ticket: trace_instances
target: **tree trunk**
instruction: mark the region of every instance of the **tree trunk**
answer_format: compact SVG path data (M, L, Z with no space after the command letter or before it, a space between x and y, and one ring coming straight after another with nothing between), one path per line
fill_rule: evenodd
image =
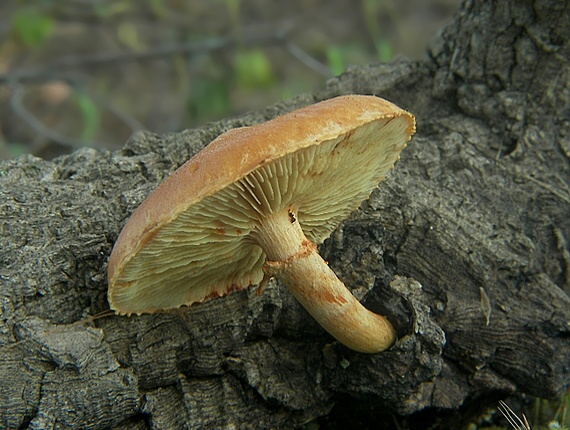
M427 59L418 63L401 59L388 64L352 68L314 95L305 95L245 116L170 135L136 134L116 153L83 149L50 162L28 156L0 164L0 426L7 428L164 429L233 428L291 428L328 414L340 422L374 423L377 429L392 414L409 415L428 408L417 428L428 428L430 411L438 410L438 428L458 428L467 422L471 408L494 404L498 398L515 392L551 398L570 384L570 67L570 7L566 1L466 1L454 19L430 46ZM106 263L115 239L128 216L158 183L220 133L235 126L256 123L306 104L346 93L377 94L415 113L419 129L390 178L320 247L323 257L366 306L395 322L400 340L388 351L374 355L358 354L334 342L279 284L270 283L259 297L253 289L170 313L127 317L112 316L85 323L87 316L106 310ZM445 413L462 407L462 413Z

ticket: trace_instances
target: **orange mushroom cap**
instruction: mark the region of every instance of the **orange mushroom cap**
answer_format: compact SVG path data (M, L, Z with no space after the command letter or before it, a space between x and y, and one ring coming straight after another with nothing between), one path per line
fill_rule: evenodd
M251 236L264 216L289 206L295 208L299 223L308 238L318 244L328 237L334 228L366 199L378 184L392 168L415 130L415 121L412 114L383 99L372 96L349 95L338 97L299 109L259 125L233 129L221 135L177 170L143 201L125 225L113 249L108 266L109 291L108 296L111 308L122 314L154 312L199 302L258 284L264 276L265 253Z

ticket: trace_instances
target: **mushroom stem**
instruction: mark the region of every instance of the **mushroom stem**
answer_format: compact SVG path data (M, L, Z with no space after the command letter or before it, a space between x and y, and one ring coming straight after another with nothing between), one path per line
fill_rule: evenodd
M266 254L268 259L264 267L265 274L279 278L285 284L294 296L322 327L340 342L353 350L366 353L375 353L385 350L394 343L396 336L394 328L387 319L368 310L360 303L337 277L318 253L317 248L304 234L294 211L289 208L264 218L256 231L255 238Z

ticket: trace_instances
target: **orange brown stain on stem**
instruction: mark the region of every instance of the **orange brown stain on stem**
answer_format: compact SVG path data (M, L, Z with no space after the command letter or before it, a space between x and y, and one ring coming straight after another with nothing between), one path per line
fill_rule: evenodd
M347 303L347 301L342 295L338 295L333 293L327 288L323 288L323 285L327 285L330 281L325 274L321 274L316 282L311 286L314 288L307 289L304 293L305 299L313 301L314 300L321 302L326 302L339 305L343 305Z
M323 290L319 290L319 294L314 295L318 298L328 302L340 305L343 305L347 303L346 299L344 299L344 297L332 294L331 292L326 289L321 289Z
M316 245L307 239L303 239L301 245L301 250L285 259L286 260L276 261L266 260L266 261L263 267L263 271L270 276L278 276L279 272L285 267L290 267L296 260L307 257L316 251Z

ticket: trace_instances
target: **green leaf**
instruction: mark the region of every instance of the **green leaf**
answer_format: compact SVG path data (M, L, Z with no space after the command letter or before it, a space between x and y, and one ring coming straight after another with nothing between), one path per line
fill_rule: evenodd
M112 2L108 3L102 3L98 2L93 5L94 11L97 16L101 18L108 18L117 15L123 14L129 12L131 6L129 1L117 1Z
M144 45L141 43L138 32L137 27L131 22L128 21L120 23L117 27L117 35L120 41L135 51L140 51L144 49Z
M0 142L0 160L7 160L15 158L21 155L29 153L29 147L25 144L13 142L7 143L2 140Z
M152 11L153 14L158 18L165 18L167 14L167 9L165 5L164 0L149 0L150 7Z
M75 102L81 113L83 121L82 140L89 142L93 140L99 127L100 119L100 110L88 95L83 93L75 93L74 98Z
M344 57L342 51L339 47L335 46L328 46L326 53L328 66L334 76L338 76L338 75L342 74L345 69Z
M391 60L393 56L393 51L389 41L388 40L383 38L384 39L376 40L376 48L380 62L387 62Z
M239 24L240 7L241 1L242 0L226 0L225 2L228 9L231 21L235 24Z
M263 51L259 49L250 49L236 52L234 60L235 76L239 86L245 88L267 88L273 86L275 82L275 78L270 61Z
M29 48L35 48L39 46L50 36L53 30L54 24L52 19L32 9L22 9L17 11L12 15L11 22L12 27L18 38Z
M188 112L190 117L195 120L202 120L221 117L228 112L230 104L229 95L229 86L227 80L223 79L216 79L214 80L197 77L190 82L190 89L187 107Z

